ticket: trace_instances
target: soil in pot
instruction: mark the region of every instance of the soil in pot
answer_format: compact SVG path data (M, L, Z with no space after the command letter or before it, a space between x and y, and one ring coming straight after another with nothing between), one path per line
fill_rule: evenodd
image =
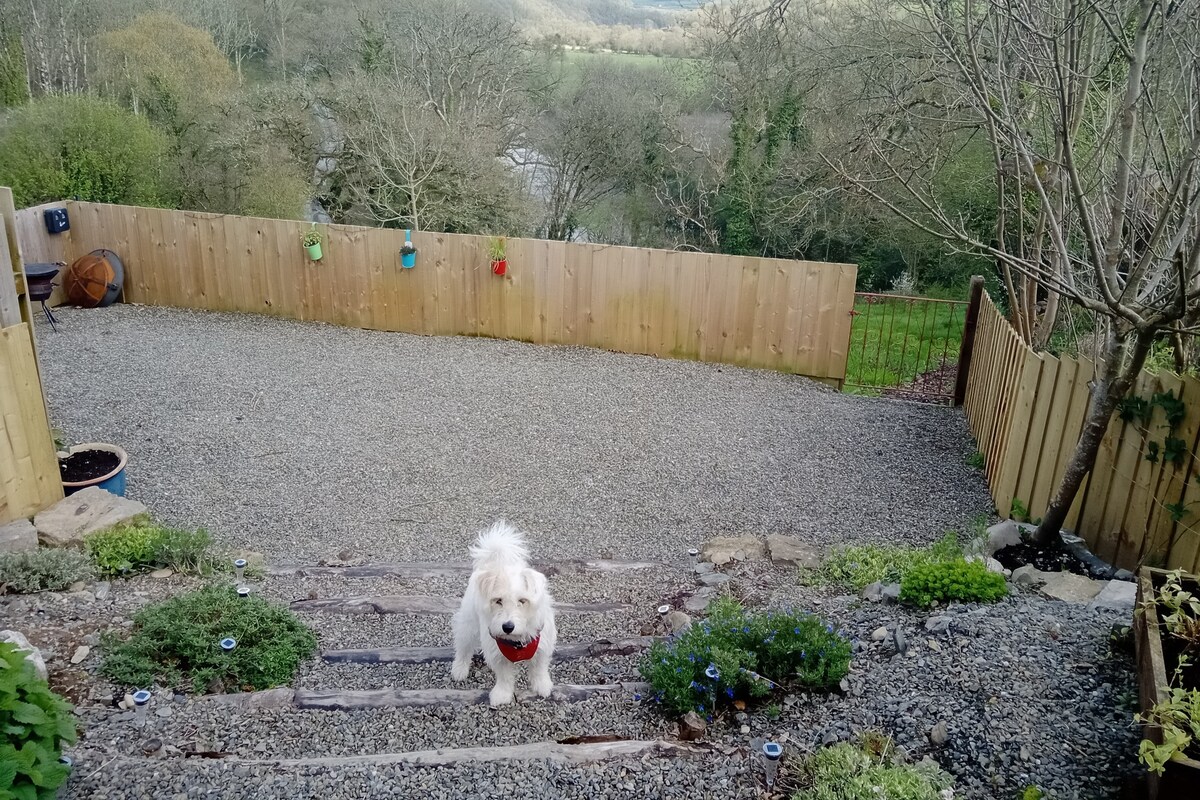
M1065 547L1049 548L1039 547L1029 542L1022 543L1004 548L996 552L993 556L1007 569L1014 570L1022 566L1031 565L1040 571L1051 572L1066 571L1085 576L1092 577L1088 565Z
M59 459L59 463L62 481L69 483L76 483L98 479L110 473L117 468L120 463L120 455L109 451L95 450L84 450Z

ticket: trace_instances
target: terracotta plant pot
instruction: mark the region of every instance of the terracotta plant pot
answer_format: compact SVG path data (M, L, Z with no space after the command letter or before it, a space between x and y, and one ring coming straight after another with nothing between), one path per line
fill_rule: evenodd
M492 271L495 275L502 276L506 275L507 269L507 259L500 259L498 260L492 260L491 265Z

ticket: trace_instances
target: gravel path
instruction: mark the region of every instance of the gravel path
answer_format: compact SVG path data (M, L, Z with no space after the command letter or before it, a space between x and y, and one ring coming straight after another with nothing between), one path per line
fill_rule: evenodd
M971 447L961 414L952 410L842 395L814 382L777 373L590 350L481 339L419 337L239 315L119 305L100 310L62 309L59 332L40 331L41 358L53 421L73 439L115 441L130 451L129 493L169 520L208 527L225 543L265 552L271 561L313 562L348 547L377 560L460 558L477 528L502 515L538 534L538 554L679 559L681 544L725 533L792 533L824 544L845 540L928 541L988 510L990 502L980 473L964 464Z

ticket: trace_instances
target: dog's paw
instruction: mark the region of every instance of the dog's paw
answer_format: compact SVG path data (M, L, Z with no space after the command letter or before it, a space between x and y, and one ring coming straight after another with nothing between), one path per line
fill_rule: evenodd
M459 661L457 660L452 663L451 674L452 680L459 682L467 680L469 676L471 666L469 661Z
M495 707L510 704L514 701L514 694L511 689L507 690L496 687L491 690L489 698L491 707Z
M549 698L553 690L553 685L552 681L548 675L540 675L532 678L530 682L530 686L533 692L539 696L545 698Z

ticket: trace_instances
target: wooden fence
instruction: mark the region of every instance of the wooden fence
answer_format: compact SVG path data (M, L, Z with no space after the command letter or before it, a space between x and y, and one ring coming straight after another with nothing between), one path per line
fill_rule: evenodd
M0 189L0 524L31 515L64 497L38 370L30 309L22 266L22 255L13 232L18 227L8 189Z
M1197 378L1142 372L1132 395L1150 401L1156 393L1170 392L1187 407L1183 419L1172 428L1161 405L1154 405L1149 420L1134 416L1128 421L1115 414L1095 463L1068 516L1066 526L1084 538L1096 555L1129 570L1143 563L1200 571L1200 382ZM1000 515L1010 518L1023 508L1036 517L1045 510L1081 433L1096 365L1088 361L1033 352L985 295L980 311L964 409L984 457L987 479ZM1177 463L1166 463L1167 438L1182 442Z
M41 207L21 212L22 245L46 259L70 261L96 248L111 248L126 263L125 298L129 302L221 311L253 312L373 329L442 335L476 335L548 344L572 344L657 356L729 363L801 374L841 386L844 379L856 274L855 266L522 239L507 240L508 276L491 274L487 237L414 232L411 237L419 252L415 269L400 268L403 231L332 225L318 226L324 237L322 261L309 262L300 241L307 223L69 201L70 232L49 238L40 223Z

